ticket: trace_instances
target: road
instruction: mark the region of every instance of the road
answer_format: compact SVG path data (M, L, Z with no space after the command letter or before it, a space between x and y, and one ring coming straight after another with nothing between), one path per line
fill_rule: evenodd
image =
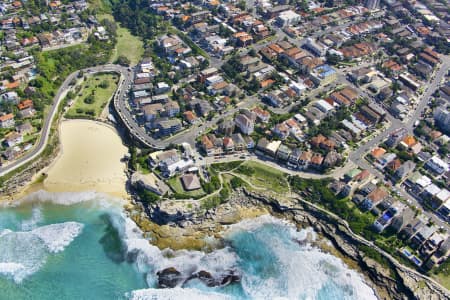
M108 64L105 65L87 68L80 71L90 73L103 72L111 72L118 73L121 77L116 93L113 100L114 107L122 122L133 136L143 144L151 148L158 149L163 149L172 144L179 144L186 142L194 146L196 137L210 128L216 125L219 120L234 115L240 108L248 108L254 105L258 100L256 97L252 97L238 107L229 110L222 114L217 114L212 120L204 122L200 127L192 127L187 131L183 131L168 138L163 140L155 139L148 135L145 129L138 124L127 107L128 95L128 87L132 85L133 79L133 73L125 67L118 65ZM54 98L49 112L45 118L39 139L32 149L18 159L4 166L0 167L0 177L30 162L39 156L43 151L48 142L51 125L57 113L60 104L68 90L71 88L70 83L79 75L79 70L68 76L58 90Z
M50 129L54 119L58 112L59 106L65 95L71 87L71 83L78 75L80 71L76 71L67 77L58 90L53 99L53 102L49 112L44 119L43 125L39 139L32 149L15 161L5 166L0 167L0 177L30 162L40 155L44 150L49 138ZM102 65L100 66L92 67L80 70L85 73L88 72L92 73L101 72L114 72L126 77L127 77L127 69L121 66L115 65ZM118 85L118 90L124 90L124 84L129 81L125 81Z
M442 78L444 78L450 68L450 57L446 56L442 58L443 62L428 84L426 89L419 99L415 109L409 117L402 122L391 118L391 122L389 128L383 131L372 139L349 154L349 160L353 162L361 168L369 170L373 174L377 176L382 180L385 176L364 158L369 151L378 145L388 137L391 133L400 128L405 128L408 132L412 133L414 127L414 123L419 120L420 116L427 107L428 102L433 93L439 86ZM449 230L450 228L446 222L444 222L431 212L423 211L424 215L433 220L436 225L443 226ZM420 203L400 186L398 189L402 197L403 197L409 200L411 204L417 207L421 207Z
M18 159L11 163L5 166L0 167L0 177L5 175L10 172L28 163L34 159L43 152L47 143L49 138L49 134L53 120L58 111L59 104L64 97L63 96L67 91L73 79L75 79L78 74L78 70L68 76L59 89L56 94L49 112L46 116L43 124L42 131L39 137L37 144L29 151L24 155Z

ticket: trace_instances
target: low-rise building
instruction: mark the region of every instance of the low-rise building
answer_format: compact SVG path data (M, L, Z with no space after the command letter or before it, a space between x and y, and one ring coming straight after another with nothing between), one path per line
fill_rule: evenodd
M331 83L337 79L337 73L333 68L328 65L325 64L317 67L313 69L310 75L313 82L318 85L326 85Z
M236 116L235 121L236 126L241 130L241 132L247 135L249 135L253 133L254 129L254 121L250 118L244 114L240 114Z
M15 123L14 119L14 115L11 113L8 114L0 115L0 128L9 128L14 127Z

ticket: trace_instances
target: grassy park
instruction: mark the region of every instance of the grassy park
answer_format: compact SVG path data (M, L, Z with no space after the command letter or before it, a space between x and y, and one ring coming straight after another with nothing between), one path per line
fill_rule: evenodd
M83 118L92 118L99 117L104 108L107 104L117 87L118 75L114 74L95 74L84 79L80 86L81 88L74 96L72 105L68 111L65 117L74 118L80 117Z
M139 61L144 53L143 42L139 37L133 36L127 28L121 27L119 22L116 22L117 28L117 42L113 51L110 61L114 63L121 55L129 59L131 65L136 65ZM100 20L104 19L108 19L114 21L113 15L107 14L102 14L98 16Z
M285 193L289 191L289 185L285 173L274 168L259 163L254 161L246 161L238 167L235 172L245 179L250 183L256 187L266 188L280 194Z

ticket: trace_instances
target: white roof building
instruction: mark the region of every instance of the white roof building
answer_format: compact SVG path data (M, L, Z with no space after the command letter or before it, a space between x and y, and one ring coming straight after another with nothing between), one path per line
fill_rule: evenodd
M266 150L270 152L275 154L278 149L280 146L282 142L280 141L274 141L270 142L266 147Z
M435 195L437 199L441 201L441 202L445 202L449 200L450 200L450 191L446 189L442 189L440 192Z
M423 188L424 188L430 185L432 181L431 180L430 178L424 175L425 176L423 176L416 181L416 184L422 187Z
M301 16L293 11L292 10L289 10L281 12L277 18L277 22L282 26L286 26L295 25L301 20Z
M314 106L318 108L320 110L325 113L327 113L334 109L334 107L324 100L322 98L314 103Z
M432 183L433 184L428 185L425 189L425 191L429 194L433 196L437 195L437 194L442 191L441 190L439 187Z

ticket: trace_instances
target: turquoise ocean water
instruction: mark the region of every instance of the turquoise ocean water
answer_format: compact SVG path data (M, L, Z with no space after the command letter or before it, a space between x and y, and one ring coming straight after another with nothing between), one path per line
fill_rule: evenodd
M159 250L143 239L140 231L133 222L124 215L121 208L122 202L97 193L66 193L52 194L41 191L14 205L0 208L0 299L171 299L376 299L374 293L364 282L359 274L345 266L340 259L325 253L303 241L308 233L314 235L310 230L296 231L293 226L268 216L242 222L231 226L225 234L227 247L212 252ZM201 270L207 271L217 278L231 269L242 275L241 281L224 287L208 287L198 280L191 280L183 286L171 289L156 289L156 272L168 267L174 267L185 276Z

